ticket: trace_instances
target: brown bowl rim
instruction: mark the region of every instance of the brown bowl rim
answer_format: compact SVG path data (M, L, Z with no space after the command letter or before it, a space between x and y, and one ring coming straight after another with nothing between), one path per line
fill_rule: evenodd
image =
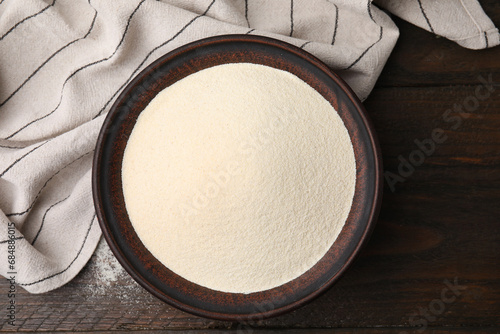
M93 162L92 179L93 198L97 216L105 239L118 260L130 275L143 287L158 298L171 305L193 314L210 318L229 321L244 321L269 318L292 311L316 298L332 286L352 263L362 247L367 241L374 227L381 203L383 179L381 154L377 138L372 123L359 99L347 84L321 61L304 50L285 42L267 37L252 35L220 35L199 40L180 47L166 54L148 66L135 77L120 94L111 108L104 122L98 138ZM246 45L270 47L282 52L285 58L291 55L304 60L323 73L337 85L345 95L346 101L336 100L336 110L340 112L340 108L348 109L341 112L356 113L361 122L358 126L363 127L366 132L364 140L359 145L366 144L372 154L373 165L371 171L374 175L368 180L360 181L357 177L357 182L371 182L370 186L373 190L373 196L365 224L365 228L355 234L356 243L350 254L333 276L315 289L300 299L294 300L279 307L248 313L239 313L232 308L225 311L218 311L208 310L192 304L188 304L164 293L143 277L118 245L116 236L111 232L109 220L105 212L107 208L103 200L101 179L104 173L102 169L107 167L103 167L103 152L110 130L115 122L124 103L139 83L149 76L153 75L158 68L164 64L203 47L215 47L229 43L242 43ZM216 294L229 295L240 295L238 294L224 293L208 289ZM350 128L346 125L354 145L355 140ZM354 109L347 108L345 103L352 105ZM358 156L356 156L357 169L359 174ZM113 190L120 192L115 183ZM293 280L283 285L285 286L297 280ZM115 149L120 146L114 145Z

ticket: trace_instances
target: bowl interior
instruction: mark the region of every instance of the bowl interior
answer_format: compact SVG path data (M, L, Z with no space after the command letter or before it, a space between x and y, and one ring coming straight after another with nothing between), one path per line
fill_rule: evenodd
M227 35L202 40L184 46L165 55L142 71L123 91L113 106L105 121L99 137L94 159L93 174L93 188L96 210L103 233L114 254L132 277L150 292L167 303L194 314L224 320L239 320L264 318L284 313L294 309L317 296L336 281L353 259L370 232L377 214L381 195L381 163L377 142L362 105L348 86L319 60L300 49L283 42L263 37L243 35ZM355 192L352 207L347 220L337 240L322 259L308 271L299 277L281 286L269 290L248 294L226 293L209 289L190 282L171 271L156 259L145 247L136 234L127 215L122 189L121 172L124 149L137 118L141 112L158 93L175 82L197 71L220 64L245 62L265 65L290 72L305 81L327 99L338 112L348 130L353 145L357 168Z

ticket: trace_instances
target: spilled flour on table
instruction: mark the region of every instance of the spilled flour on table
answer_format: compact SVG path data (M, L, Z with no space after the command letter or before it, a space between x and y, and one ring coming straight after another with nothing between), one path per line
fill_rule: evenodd
M89 275L90 279L93 283L86 286L85 291L89 297L97 297L105 295L111 295L116 296L122 301L131 300L137 300L137 295L148 295L143 288L138 285L128 274L118 261L104 239L102 237L89 263L85 276Z

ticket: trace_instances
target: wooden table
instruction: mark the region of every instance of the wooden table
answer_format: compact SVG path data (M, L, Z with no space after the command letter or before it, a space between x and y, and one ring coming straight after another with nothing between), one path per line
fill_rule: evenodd
M500 47L481 51L466 50L443 38L439 38L400 20L395 20L401 31L400 39L371 96L365 103L379 136L387 177L381 213L374 234L358 259L338 283L320 298L289 314L251 324L260 329L296 329L298 333L339 328L338 333L420 333L419 328L431 333L500 333ZM120 267L102 244L87 266L73 281L58 290L40 295L32 295L22 291L17 296L17 329L25 331L115 331L177 329L212 329L216 331L240 328L238 324L199 318L165 305L137 285ZM496 25L500 27L500 1L485 0L481 3ZM3 315L0 325L1 331L9 331L13 328L5 324ZM1 280L0 291L7 291L7 281ZM1 310L6 309L5 298L0 298ZM492 85L484 86L484 80L493 81ZM251 333L255 329L245 329L243 333Z

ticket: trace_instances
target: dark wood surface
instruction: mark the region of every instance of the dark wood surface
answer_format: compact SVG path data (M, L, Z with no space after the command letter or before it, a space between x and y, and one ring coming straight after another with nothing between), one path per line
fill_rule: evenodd
M386 171L397 175L401 159L408 160L411 156L418 165L413 171L403 170L404 182L395 182L393 190L386 181L381 213L372 238L357 260L336 285L315 301L287 315L252 323L255 329L297 329L293 333L331 332L330 328L342 328L335 333L421 333L423 328L428 333L500 333L500 47L481 51L466 50L450 42L396 19L402 35L374 91L365 103L379 136ZM99 332L104 331L157 330L198 329L215 333L225 333L229 329L243 329L242 334L254 331L239 324L199 318L167 306L143 290L123 271L109 254L105 245L101 245L85 269L70 284L46 294L32 295L19 290L16 330ZM415 141L428 141L436 130L440 135L440 141L423 161L418 161L419 149ZM500 27L500 1L486 0L481 3L496 25ZM494 82L488 98L484 88L477 88L483 77ZM12 327L5 324L2 316L0 331L13 331ZM446 112L455 105L462 106L462 115L454 111ZM0 280L0 291L7 291L7 281ZM0 299L0 309L5 310L7 297Z

